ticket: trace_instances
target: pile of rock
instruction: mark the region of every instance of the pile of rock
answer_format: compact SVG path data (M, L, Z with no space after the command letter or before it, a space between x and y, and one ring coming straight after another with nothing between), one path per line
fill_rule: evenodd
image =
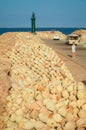
M52 49L44 45L40 39L35 35L29 35L26 33L16 33L16 41L14 46L7 54L8 57L11 64L11 67L9 73L10 75L11 87L9 91L9 96L6 98L8 102L6 106L7 114L5 117L5 121L6 125L4 126L3 130L73 130L76 128L79 130L85 130L86 126L86 90L85 86L81 83L76 83L73 78L69 71L63 62Z
M10 70L11 64L6 54L9 50L13 48L13 47L17 41L17 39L19 39L17 35L23 34L21 32L20 34L13 32L15 33L10 33L10 32L8 33L4 33L4 34L0 36L0 130L3 130L3 126L5 126L5 124L4 119L7 113L6 112L6 102L7 104L6 98L8 94L8 90L9 90L11 86L10 77L9 79L10 74ZM27 32L27 35L30 35L30 33L28 34ZM25 32L24 34L26 35Z
M72 33L73 34L77 34L78 35L85 34L86 32L86 30L77 30Z
M0 130L4 130L2 129L4 125L4 119L7 113L6 112L6 102L7 104L6 98L8 94L8 90L10 86L11 83L9 77L9 73L11 64L10 63L6 55L7 51L13 46L9 43L10 44L7 44L6 39L8 40L7 37L8 34L3 34L5 35L1 35L0 38Z
M80 36L80 41L78 42L82 43L86 43L86 30L77 30L75 31L71 34L76 34Z
M42 32L38 32L36 33L38 37L39 35L40 38L49 39L53 39L55 35L58 35L60 39L61 40L65 40L67 36L61 32L57 31L46 31Z

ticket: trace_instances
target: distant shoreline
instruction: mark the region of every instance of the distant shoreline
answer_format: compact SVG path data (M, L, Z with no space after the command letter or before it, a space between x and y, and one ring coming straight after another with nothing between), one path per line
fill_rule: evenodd
M36 31L59 31L66 35L67 35L75 31L76 30L82 30L80 29L86 30L86 28L76 27L55 27L57 28L53 27L48 28L50 27L47 28L46 26L45 28L41 27L42 28L36 28ZM25 27L26 28L22 27L23 28L16 27L18 28L14 27L15 28L9 27L11 28L7 27L9 28L0 28L0 35L7 32L31 32L31 28L29 27L27 28Z

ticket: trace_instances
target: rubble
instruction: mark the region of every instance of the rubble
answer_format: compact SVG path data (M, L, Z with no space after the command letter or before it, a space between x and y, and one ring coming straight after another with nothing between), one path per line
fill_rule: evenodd
M37 35L33 35L26 33L16 33L15 38L15 43L14 43L12 48L6 53L7 58L11 65L10 66L10 70L8 71L5 69L9 76L11 84L11 88L9 89L9 93L6 97L6 114L4 119L5 125L0 128L3 130L68 130L81 129L85 130L86 126L86 89L84 85L80 82L77 83L73 78L70 72L64 63L52 49L47 46L43 44L43 42Z

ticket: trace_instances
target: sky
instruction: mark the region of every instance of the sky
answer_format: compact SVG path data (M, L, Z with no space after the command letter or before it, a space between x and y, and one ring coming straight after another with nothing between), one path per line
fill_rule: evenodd
M0 0L0 27L31 27L31 17L33 12L35 13L36 19L36 27L86 27L86 0Z

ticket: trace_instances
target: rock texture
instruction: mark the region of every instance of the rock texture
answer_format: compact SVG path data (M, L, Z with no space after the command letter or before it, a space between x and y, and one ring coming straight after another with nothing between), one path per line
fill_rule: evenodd
M77 30L75 31L71 34L75 34L80 35L80 42L82 43L86 43L86 30Z
M46 31L42 32L37 32L37 36L41 37L39 38L49 39L53 39L55 35L58 35L60 39L61 40L62 40L66 39L66 35L61 32L57 31Z
M37 35L33 35L29 33L8 33L1 36L1 43L8 44L12 45L11 46L11 50L9 46L8 46L7 50L10 50L5 54L3 54L3 57L7 59L5 63L3 71L7 77L5 78L6 84L1 87L0 86L1 90L0 93L2 98L3 97L5 101L3 104L4 108L0 110L4 110L0 116L1 122L0 130L68 130L81 129L85 130L86 126L86 90L85 86L81 83L80 82L78 83L75 81L67 68L64 63L52 49L43 44L42 40ZM5 88L6 91L6 95L2 94L5 92L3 88ZM10 82L8 82L9 80L10 78ZM1 81L3 81L2 78Z

